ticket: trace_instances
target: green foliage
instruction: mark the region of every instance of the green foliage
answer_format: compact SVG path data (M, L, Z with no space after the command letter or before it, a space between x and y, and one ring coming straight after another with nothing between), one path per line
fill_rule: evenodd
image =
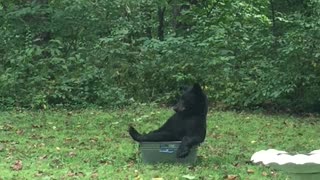
M153 101L164 103L172 102L176 96L179 86L197 81L204 85L211 102L225 107L248 108L267 106L286 108L302 111L319 111L320 104L319 83L319 64L320 50L318 45L320 37L319 16L319 1L313 0L304 2L298 1L223 1L184 1L180 0L166 1L148 1L144 0L134 1L123 0L111 1L87 1L83 0L71 1L7 1L0 3L0 103L4 108L18 106L40 108L59 105L68 106L124 106L136 101L144 102ZM164 40L157 40L161 38L159 10L164 11Z

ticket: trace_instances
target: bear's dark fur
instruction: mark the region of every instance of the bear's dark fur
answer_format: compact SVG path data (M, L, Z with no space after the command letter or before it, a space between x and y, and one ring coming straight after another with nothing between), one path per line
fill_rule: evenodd
M182 141L180 146L177 152L177 157L181 158L186 157L189 153L191 148L199 144L204 141L206 133L206 119L208 108L208 104L206 95L203 92L200 85L196 83L191 87L187 88L177 103L173 108L177 112L167 120L163 126L156 130L150 132L146 134L141 134L134 128L130 126L129 133L134 140L140 142L148 142L171 141Z

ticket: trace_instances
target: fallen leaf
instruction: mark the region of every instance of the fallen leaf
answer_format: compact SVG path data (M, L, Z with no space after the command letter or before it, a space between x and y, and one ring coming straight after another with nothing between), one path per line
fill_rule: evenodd
M82 172L77 172L76 175L80 177L84 177L86 175Z
M68 144L72 142L74 140L71 138L65 138L64 141L65 144Z
M97 172L95 172L91 174L91 179L98 179L99 176Z
M43 176L43 172L42 171L38 171L34 176L36 177L40 177Z
M4 151L5 149L5 145L4 144L0 144L0 152Z
M160 177L155 177L157 178L152 178L152 180L164 180L164 179Z
M273 171L272 170L271 175L275 177L276 175L277 177L277 173Z
M19 135L23 135L24 131L22 130L18 130L15 132Z
M72 151L70 152L69 153L70 158L71 157L75 157L76 155L76 153Z
M135 176L134 180L135 179L136 180L140 180L141 178L139 174L139 171L138 170L134 170Z
M42 155L44 156L40 156L39 159L40 160L48 159L46 158L49 156L46 155Z
M6 124L3 126L3 130L8 131L14 130L14 126L13 126L9 124Z
M63 164L60 159L55 158L55 159L52 160L49 165L51 166L49 167L55 168L59 168L63 166Z
M127 165L128 168L130 168L134 166L135 165L134 161L130 161ZM108 164L112 164L109 162L105 163Z
M110 138L105 138L105 142L112 142L112 139Z
M115 125L119 124L119 122L113 122L110 124Z
M195 166L188 166L188 170L193 171L197 170L196 169Z
M43 136L34 134L33 133L30 137L30 138L35 139L43 139Z
M76 174L72 172L68 172L67 175L69 177L74 177Z
M99 141L98 137L91 137L90 140L91 143L97 143L98 139Z
M268 173L264 171L263 173L262 171L262 176L268 176Z
M22 170L23 167L22 162L21 160L17 160L11 167L13 170L18 171Z
M248 168L247 173L252 174L254 173L254 170L253 169L249 169Z
M197 178L194 176L188 175L184 175L181 177L191 180Z
M241 165L241 164L237 162L238 163L232 164L236 167L240 167Z
M86 175L82 172L74 172L70 171L72 172L68 172L66 176L71 177L83 177Z
M226 175L228 176L224 179L229 180L237 180L238 178L237 177L239 176L235 175Z
M32 128L41 128L41 125L34 124L33 123Z

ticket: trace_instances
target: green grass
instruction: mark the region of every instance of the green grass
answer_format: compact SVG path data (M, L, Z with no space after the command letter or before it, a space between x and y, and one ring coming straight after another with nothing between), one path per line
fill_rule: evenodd
M273 148L294 153L296 152L305 153L320 147L319 135L320 129L320 122L316 117L304 118L295 118L284 115L270 116L259 114L238 113L230 112L209 112L208 117L208 124L206 141L200 147L198 153L198 160L196 166L162 164L156 165L147 165L140 163L137 144L128 136L127 129L128 125L132 124L140 131L148 131L158 127L172 114L172 110L145 106L138 108L132 108L124 110L107 111L97 110L84 110L76 112L58 111L46 111L42 112L26 111L21 112L13 111L1 112L0 121L0 179L113 179L150 179L154 178L173 179L187 179L182 176L188 175L197 179L224 179L229 175L235 175L239 179L259 180L268 179L287 179L286 175L266 167L255 165L249 163L251 155L258 150ZM12 166L18 160L22 161L22 170L13 170Z

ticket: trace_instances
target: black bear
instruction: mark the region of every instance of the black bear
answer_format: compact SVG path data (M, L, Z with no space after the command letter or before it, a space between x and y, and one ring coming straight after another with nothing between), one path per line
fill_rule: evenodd
M130 126L129 131L130 136L136 141L141 142L148 142L171 141L182 141L180 146L177 152L177 157L182 158L186 157L189 153L191 148L199 144L204 141L206 134L206 119L208 108L208 104L207 97L202 90L200 85L196 83L192 86L186 89L177 103L173 108L175 110L175 114L168 119L163 126L156 130L150 132L146 134L141 134L134 128Z

